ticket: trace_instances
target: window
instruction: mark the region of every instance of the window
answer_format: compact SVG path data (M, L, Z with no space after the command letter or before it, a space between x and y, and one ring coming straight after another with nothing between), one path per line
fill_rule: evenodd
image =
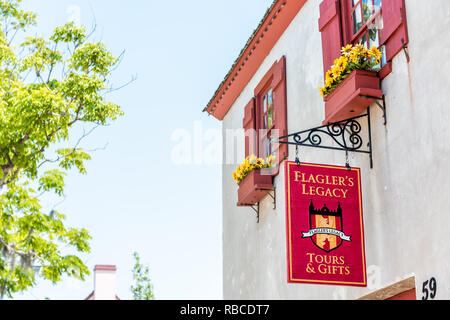
M279 137L287 135L287 114L286 91L286 59L283 57L273 65L260 82L254 91L255 97L248 104L245 108L245 114L243 124L246 131L246 144L245 151L247 156L254 154L261 158L265 158L272 154L275 158L278 165L288 156L288 146L285 144L280 144L275 142ZM272 175L278 174L278 167L277 165Z
M273 146L272 142L275 137L274 133L275 131L275 118L273 93L273 89L269 88L266 93L262 97L262 101L260 101L260 106L259 111L261 124L260 122L261 149L258 156L265 158L271 155L276 156Z
M349 3L349 11L346 18L351 21L348 23L352 27L348 29L351 33L350 38L353 45L358 43L363 44L366 48L370 48L376 46L383 54L382 62L380 67L386 65L386 57L385 46L380 46L380 35L383 28L383 20L381 6L382 8L382 0L347 0Z
M322 38L323 61L324 75L333 64L335 59L340 56L342 47L348 44L355 44L359 43L363 44L367 47L377 46L383 54L382 67L380 74L381 79L391 72L391 62L395 55L398 54L409 41L408 36L406 19L405 0L323 0L320 5L320 11L319 28Z
M278 138L287 135L287 109L286 86L286 58L282 57L279 61L275 62L254 90L254 96L244 108L244 112L243 127L245 131L245 156L255 155L262 158L267 158L270 154L275 157L274 165L269 169L259 170L255 170L250 174L239 184L237 206L243 206L254 205L267 195L269 191L273 190L273 177L279 174L280 163L288 157L288 144L281 144L276 142Z

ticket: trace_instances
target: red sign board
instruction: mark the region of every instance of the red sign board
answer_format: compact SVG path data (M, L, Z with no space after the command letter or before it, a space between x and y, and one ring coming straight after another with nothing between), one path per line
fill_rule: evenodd
M286 162L286 211L288 283L306 283L349 286L367 286L364 244L363 216L360 169L335 166L303 163L299 166L294 162Z

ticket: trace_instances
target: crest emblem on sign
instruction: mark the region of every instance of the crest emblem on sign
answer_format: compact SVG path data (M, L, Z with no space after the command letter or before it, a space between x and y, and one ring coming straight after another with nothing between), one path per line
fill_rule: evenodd
M343 220L342 209L339 203L335 211L330 210L326 205L321 209L316 209L311 199L309 210L310 230L307 232L302 232L302 238L310 238L315 245L322 250L328 253L338 248L345 241L351 242L351 236L346 235L343 231Z

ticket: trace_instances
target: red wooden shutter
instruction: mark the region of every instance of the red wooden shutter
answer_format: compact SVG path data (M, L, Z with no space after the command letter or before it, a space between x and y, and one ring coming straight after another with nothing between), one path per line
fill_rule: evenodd
M340 56L343 45L343 34L341 20L341 10L339 0L323 0L320 5L319 31L320 30L322 37L323 67L324 69L324 75L330 68L334 64L334 60Z
M396 54L403 49L403 43L406 45L409 41L408 36L406 19L405 0L384 0L382 4L383 27L380 38L381 44L386 46L386 57L387 61L391 61Z
M243 127L245 131L245 157L249 156L253 154L257 155L257 144L256 123L255 100L253 97L250 102L245 106L244 112Z
M272 84L274 104L275 120L275 127L277 135L276 139L287 135L287 104L286 81L286 58L283 56L277 64L274 70ZM273 147L275 152L276 152L277 160L279 164L288 157L288 145L286 144L274 143Z

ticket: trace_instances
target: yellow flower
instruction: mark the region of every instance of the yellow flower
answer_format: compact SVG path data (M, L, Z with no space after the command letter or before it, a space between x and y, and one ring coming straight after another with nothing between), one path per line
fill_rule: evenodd
M323 98L325 95L327 90L323 87L319 87L319 90Z
M339 77L341 73L341 69L340 69L339 65L333 65L332 69L331 70L331 71L333 75L333 80L335 80Z
M330 67L332 68L336 66L339 62L340 56L338 59L337 57L334 61L334 64Z
M373 46L368 52L370 55L378 59L381 59L382 54L376 46Z
M365 51L366 49L364 45L360 44L357 44L353 47L352 52L359 53L361 53Z
M341 56L338 60L337 66L340 70L341 72L345 71L346 68L348 63L348 58L344 56Z
M265 160L261 158L258 158L256 162L256 165L260 168L264 167L265 165Z
M271 167L274 161L275 161L275 157L273 155L269 155L266 159L266 164L267 162L268 167Z
M333 80L332 78L327 78L325 82L325 86L329 88L330 87L332 86Z
M359 58L359 54L355 52L352 51L350 55L349 54L349 59L351 62L356 64L357 63Z
M350 54L352 50L352 45L350 44L344 47L342 47L341 51L344 56L346 56Z
M326 74L325 85L327 87L331 87L332 84L334 80L334 76L332 71L330 69L329 72L328 70Z

